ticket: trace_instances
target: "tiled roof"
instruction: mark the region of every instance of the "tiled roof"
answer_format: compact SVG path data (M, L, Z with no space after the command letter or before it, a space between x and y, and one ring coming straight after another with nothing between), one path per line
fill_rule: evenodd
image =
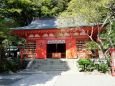
M32 21L31 24L30 24L27 26L15 28L11 28L11 30L38 30L47 29L62 28L68 28L72 27L70 28L74 27L87 26L91 26L95 24L91 23L88 23L83 20L79 18L50 18L48 19L40 19Z

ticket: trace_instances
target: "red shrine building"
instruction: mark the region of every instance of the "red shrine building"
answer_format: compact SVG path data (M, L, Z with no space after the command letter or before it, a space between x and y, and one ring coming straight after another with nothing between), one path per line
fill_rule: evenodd
M34 58L39 59L56 58L66 58L70 59L77 58L88 58L90 55L92 53L86 50L85 51L86 45L84 44L91 40L90 39L90 38L87 36L91 34L93 28L93 31L92 36L94 40L98 40L97 39L98 28L101 27L101 24L99 25L98 26L92 23L87 23L80 19L76 18L65 18L67 19L61 18L48 18L46 19L37 19L33 21L29 25L24 27L12 28L11 33L18 36L24 38L26 41L23 48L20 50L21 56L21 58ZM102 30L104 30L105 27L104 26Z

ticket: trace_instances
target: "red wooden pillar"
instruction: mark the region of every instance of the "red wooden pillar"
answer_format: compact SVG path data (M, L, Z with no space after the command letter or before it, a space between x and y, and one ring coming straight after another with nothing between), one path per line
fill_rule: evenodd
M46 40L36 40L36 59L46 59L46 48L47 50L46 46L47 42L46 44Z
M112 72L112 76L115 76L115 49L110 49L111 57L111 62Z
M66 58L77 58L77 54L76 43L76 39L69 39L67 40L66 41Z

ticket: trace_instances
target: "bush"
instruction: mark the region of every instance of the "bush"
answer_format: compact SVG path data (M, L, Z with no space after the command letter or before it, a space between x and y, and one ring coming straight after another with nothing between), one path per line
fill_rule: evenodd
M108 66L111 67L111 59L112 58L108 57L107 62Z
M111 71L111 69L106 63L102 63L102 62L97 65L94 65L94 62L88 58L82 58L78 60L79 67L81 70L79 71L85 71L83 72L89 71L93 71L95 69L103 73L105 73L109 71Z
M0 72L8 71L7 65L7 61L6 60L2 60L1 62L0 60Z
M5 59L3 60L1 60L0 63L0 72L10 72L8 71L16 72L17 71L25 68L27 64L24 60L24 63L22 64L21 65L20 60L16 59L8 59L10 60Z
M100 63L99 66L98 70L103 73L107 73L105 72L109 71L109 66L108 68L107 64L103 63Z
M95 68L95 66L93 62L88 58L82 58L78 60L79 67L81 70L79 71L93 71Z

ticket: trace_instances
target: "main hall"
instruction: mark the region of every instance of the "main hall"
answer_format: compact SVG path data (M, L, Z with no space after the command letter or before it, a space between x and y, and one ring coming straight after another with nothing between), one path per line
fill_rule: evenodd
M11 33L18 36L19 37L24 38L26 41L23 48L21 50L20 48L21 58L34 58L39 59L56 58L66 58L70 59L79 58L87 58L90 56L91 52L85 49L88 47L85 44L90 41L90 39L88 35L91 35L92 33L92 38L95 40L97 40L97 35L99 27L101 27L101 23L100 25L97 25L93 23L88 23L83 20L79 18L47 18L41 19L43 18L39 18L35 19L27 26L22 27L14 28L11 29ZM102 30L103 31L105 27L105 25ZM92 32L93 30L93 34Z

